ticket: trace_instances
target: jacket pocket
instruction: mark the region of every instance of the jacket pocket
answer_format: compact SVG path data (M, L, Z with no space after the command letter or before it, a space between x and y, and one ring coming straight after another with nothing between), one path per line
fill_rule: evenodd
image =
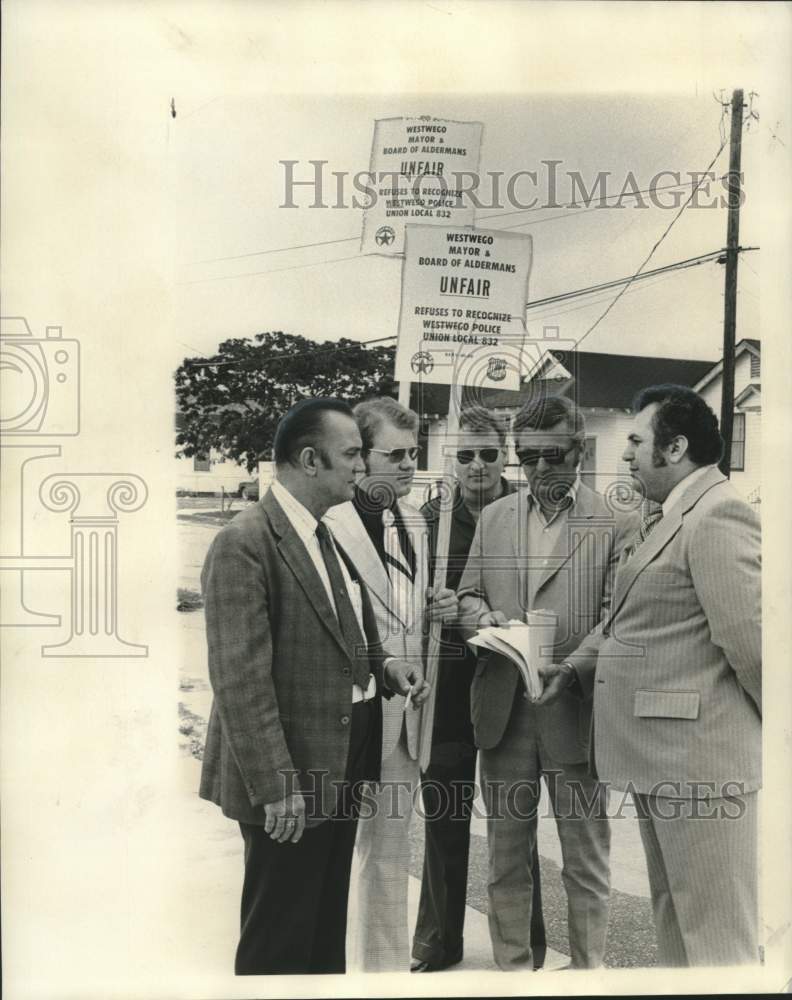
M686 719L694 720L698 718L700 705L700 693L696 691L667 691L637 690L634 697L634 716L648 718L656 717Z

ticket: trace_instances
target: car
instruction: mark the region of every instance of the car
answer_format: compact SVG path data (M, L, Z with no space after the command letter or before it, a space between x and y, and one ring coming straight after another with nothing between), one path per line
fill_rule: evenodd
M238 494L241 499L252 501L258 501L260 493L258 480L251 480L239 484Z

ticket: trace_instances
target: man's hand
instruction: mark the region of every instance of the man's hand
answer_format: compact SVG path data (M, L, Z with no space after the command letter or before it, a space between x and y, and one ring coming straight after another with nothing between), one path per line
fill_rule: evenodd
M412 664L397 658L390 658L385 668L385 674L388 686L395 692L406 696L411 693L410 703L414 709L419 707L428 697L431 687L424 678L422 668L417 664Z
M439 588L436 594L430 586L427 590L427 604L426 617L430 622L438 621L449 624L457 620L459 612L459 603L455 592L448 588Z
M534 704L540 706L549 704L556 700L569 686L575 675L574 667L567 663L542 665L539 666L539 674L543 681L543 692Z
M278 801L270 803L264 805L266 819L264 824L265 832L274 840L281 843L289 841L296 843L301 839L305 826L305 804L303 796L298 792Z
M501 610L495 610L482 613L477 622L477 628L480 629L485 627L502 625L507 623L509 619Z

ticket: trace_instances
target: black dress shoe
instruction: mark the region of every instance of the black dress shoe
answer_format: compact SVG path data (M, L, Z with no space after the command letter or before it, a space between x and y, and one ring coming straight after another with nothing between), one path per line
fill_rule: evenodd
M445 961L440 964L433 964L427 961L418 960L414 960L411 966L410 972L439 972L458 964L462 961L462 954L458 957L451 961Z

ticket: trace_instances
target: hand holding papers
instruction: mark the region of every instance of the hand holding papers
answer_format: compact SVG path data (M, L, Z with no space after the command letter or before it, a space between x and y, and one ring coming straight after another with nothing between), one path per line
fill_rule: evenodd
M539 673L539 666L553 662L553 645L556 627L556 615L549 611L539 610L526 613L527 623L513 619L502 625L482 628L468 641L471 646L487 649L505 656L515 664L523 679L528 697L531 701L535 701L542 695L543 683Z

